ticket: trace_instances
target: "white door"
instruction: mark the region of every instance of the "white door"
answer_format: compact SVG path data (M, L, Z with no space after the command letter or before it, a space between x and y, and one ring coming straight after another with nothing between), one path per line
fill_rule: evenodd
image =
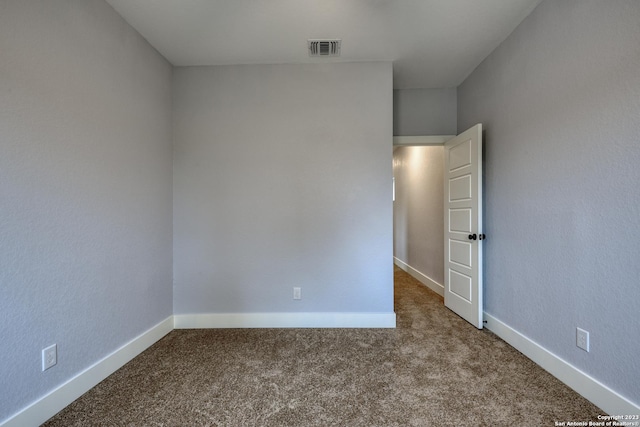
M445 284L444 297L446 306L479 329L483 327L482 245L484 237L482 230L482 124L477 124L461 134L445 142L444 216L445 220Z

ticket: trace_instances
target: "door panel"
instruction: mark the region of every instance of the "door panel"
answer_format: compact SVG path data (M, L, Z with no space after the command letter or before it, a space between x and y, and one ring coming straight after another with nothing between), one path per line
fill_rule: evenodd
M483 240L479 237L482 232L482 137L482 125L478 124L445 143L445 216L445 288L444 293L446 306L479 329L483 327L482 284L482 248Z
M469 141L464 141L457 145L450 150L450 169L454 171L462 167L469 166L472 160L471 145Z
M461 298L467 302L472 302L472 282L471 277L457 272L453 270L449 270L449 274L450 288L452 293L457 297Z
M468 268L472 268L472 246L470 243L457 241L450 241L450 261L460 265Z
M470 175L465 175L460 177L454 178L449 181L449 200L454 201L469 200L472 196L472 188L471 190L472 182Z
M449 231L456 232L470 233L472 225L472 213L471 209L450 209L449 214Z

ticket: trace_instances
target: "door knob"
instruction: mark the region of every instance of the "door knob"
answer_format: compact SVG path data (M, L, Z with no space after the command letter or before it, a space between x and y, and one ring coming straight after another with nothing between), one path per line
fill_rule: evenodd
M484 234L479 234L478 236L478 240L482 240L486 239L486 235Z
M471 240L475 240L477 239L477 235L475 233L473 234L468 235L468 239Z

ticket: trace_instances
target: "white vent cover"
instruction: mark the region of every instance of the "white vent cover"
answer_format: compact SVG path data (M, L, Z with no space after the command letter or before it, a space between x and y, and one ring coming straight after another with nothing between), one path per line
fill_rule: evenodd
M309 39L308 41L309 57L322 57L326 56L331 57L331 56L335 57L340 56L341 44L341 39Z

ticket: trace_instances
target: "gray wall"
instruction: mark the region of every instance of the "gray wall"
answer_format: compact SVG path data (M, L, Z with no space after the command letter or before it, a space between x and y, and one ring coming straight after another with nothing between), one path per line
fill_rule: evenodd
M405 89L393 91L393 136L451 135L455 135L457 128L457 101L456 88L447 88L443 89Z
M570 363L635 402L640 404L640 285L640 209L640 24L640 1L558 0L543 2L458 88L458 131L481 121L486 129L485 154L485 275L486 311ZM591 332L591 353L576 348L576 325Z
M394 148L393 159L393 172L395 180L394 225L394 256L440 285L444 285L444 216L443 195L444 151L442 146L399 146Z
M175 68L174 75L174 314L203 313L330 312L393 312L391 163L392 159L392 71L390 63L348 63L315 65L260 65ZM302 286L302 301L291 300L293 286Z
M52 1L8 0L0 2L0 260L0 338L0 422L64 382L172 314L171 251L171 67L102 0ZM58 365L41 373L41 349L55 342L58 346Z

